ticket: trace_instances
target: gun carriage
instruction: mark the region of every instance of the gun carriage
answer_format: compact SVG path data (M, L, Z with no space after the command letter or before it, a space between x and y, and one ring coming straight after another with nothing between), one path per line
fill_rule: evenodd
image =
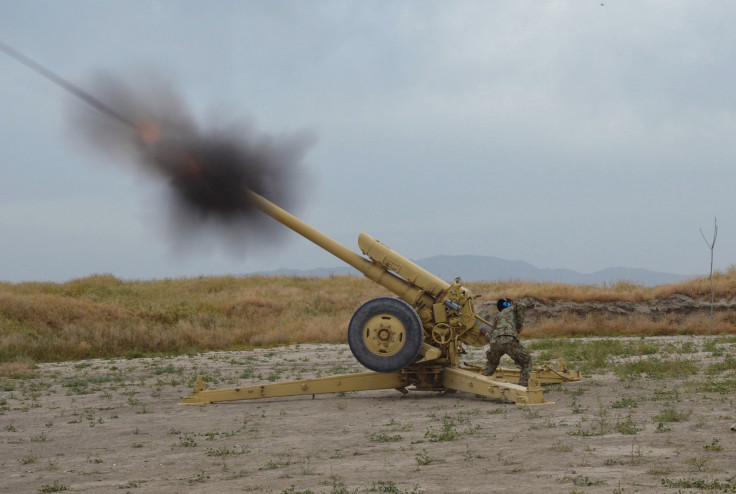
M556 369L546 366L534 368L528 387L518 386L519 370L501 368L492 376L483 376L479 367L463 365L458 360L464 345L479 347L486 343L480 329L491 325L474 311L473 294L456 278L453 283L446 282L407 259L365 233L360 234L358 244L364 256L359 255L256 193L247 190L248 200L263 212L361 272L365 276L394 293L399 298L383 297L368 301L356 310L348 325L348 340L351 351L357 360L371 372L208 391L204 382L198 377L192 395L182 400L181 405L202 405L216 402L315 394L387 389L408 393L408 388L419 391L462 391L522 405L552 404L543 397L542 384L576 381L581 377L578 371L568 369L563 361L558 362Z

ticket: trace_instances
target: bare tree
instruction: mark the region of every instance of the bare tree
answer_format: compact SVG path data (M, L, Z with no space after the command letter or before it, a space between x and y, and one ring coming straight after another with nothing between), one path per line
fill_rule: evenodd
M714 300L715 296L713 278L713 270L714 248L717 237L718 230L717 219L718 218L714 218L714 231L712 239L709 243L701 228L700 231L702 236L708 246L710 250L710 271L709 278L711 289L711 304L710 319L709 336L713 328L714 322Z

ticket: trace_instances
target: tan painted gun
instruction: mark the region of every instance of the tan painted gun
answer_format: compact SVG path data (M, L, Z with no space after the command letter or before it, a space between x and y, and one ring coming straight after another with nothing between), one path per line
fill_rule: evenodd
M555 370L547 366L534 369L528 387L518 386L518 371L500 368L494 376L482 376L479 367L458 365L458 357L463 351L463 345L482 346L486 341L479 331L490 324L475 313L472 293L456 279L454 283L445 282L363 232L357 241L364 256L356 253L252 191L247 191L250 202L266 214L334 255L395 294L400 298L382 297L368 301L356 310L348 326L348 342L355 358L372 372L208 391L204 382L199 378L191 395L183 400L183 405L200 405L214 402L381 389L396 389L404 393L408 392L407 387L427 391L463 391L525 405L550 404L543 397L541 383L558 383L580 380L579 372L570 370L561 361Z

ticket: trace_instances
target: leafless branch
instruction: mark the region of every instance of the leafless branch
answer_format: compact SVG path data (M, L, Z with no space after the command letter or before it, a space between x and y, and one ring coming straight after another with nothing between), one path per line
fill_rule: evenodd
M713 236L711 241L709 242L701 228L700 231L701 235L708 246L710 250L710 270L709 279L711 287L711 306L710 321L709 334L711 333L714 323L714 300L715 296L713 278L714 247L716 242L718 230L717 219L718 218L714 218L714 231Z

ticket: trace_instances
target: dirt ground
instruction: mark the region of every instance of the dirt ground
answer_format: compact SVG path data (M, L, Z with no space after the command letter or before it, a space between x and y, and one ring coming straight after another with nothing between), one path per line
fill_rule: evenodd
M353 493L376 492L401 493L537 493L736 492L736 433L729 429L736 420L733 392L704 391L697 384L704 374L676 380L650 379L622 380L611 373L586 375L579 383L548 386L544 396L555 405L522 408L461 393L410 392L407 396L392 390L236 402L203 406L178 406L199 373L213 389L362 371L346 345L298 345L289 347L162 358L100 360L40 365L35 377L23 379L0 378L0 492L166 492ZM468 362L482 363L485 349L469 349ZM702 337L675 337L667 341L702 342ZM687 358L713 359L702 351Z

